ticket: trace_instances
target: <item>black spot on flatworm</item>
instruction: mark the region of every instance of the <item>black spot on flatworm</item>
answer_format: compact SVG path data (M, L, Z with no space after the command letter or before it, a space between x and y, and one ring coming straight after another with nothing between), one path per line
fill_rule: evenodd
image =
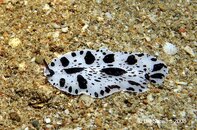
M98 97L98 93L96 92L94 93L95 97Z
M84 54L83 53L83 51L80 51L80 55Z
M109 75L116 76L120 76L128 72L120 68L102 68L104 69L100 70L100 72L103 72Z
M53 62L51 62L51 66L55 66L55 63Z
M138 86L142 86L140 84L134 81L129 81L128 80L129 84Z
M129 81L128 80L129 84L139 86L142 88L146 88L145 87L138 83L134 81ZM145 84L146 86L146 83Z
M114 54L110 54L106 55L103 59L104 62L106 63L110 63L114 62Z
M156 71L160 70L164 67L167 67L162 63L158 63L160 64L155 64L153 67L152 73L154 71Z
M161 79L165 76L164 75L160 73L156 73L156 74L151 75L151 78L157 78Z
M75 67L73 68L64 69L64 70L67 74L71 74L83 71L85 68Z
M65 83L65 79L63 78L62 77L59 81L60 87L64 87Z
M100 80L94 79L94 81L98 82L102 82Z
M114 88L120 89L120 86L116 85L111 85L109 86L108 87L108 88L112 89L116 89Z
M155 80L151 80L152 83L156 83L156 81Z
M60 60L63 67L64 67L68 66L69 62L69 61L66 57L62 57Z
M73 52L70 54L74 57L77 55L75 54L77 53Z
M93 54L89 51L88 50L84 58L85 59L85 63L88 64L92 64L95 60L95 58Z
M105 87L105 92L108 93L110 92L110 89L107 87Z
M148 81L150 78L151 77L147 74L145 74L145 77Z
M72 89L71 85L68 89L68 90L71 94L72 91Z
M133 64L137 63L137 60L134 55L130 55L125 62L130 65L135 65Z
M103 97L104 94L104 91L102 90L101 89L100 93Z
M87 87L87 81L82 75L78 75L77 77L77 81L79 85L79 88L84 89L88 88Z
M135 54L139 57L141 57L145 55L142 53L138 54Z
M155 58L151 58L152 61L157 61L157 59Z
M130 87L126 89L130 91L135 91L135 89L131 87Z
M50 74L47 74L48 77L52 77L55 73L52 69L48 69L48 70Z
M78 89L77 90L76 88L75 93L78 94Z

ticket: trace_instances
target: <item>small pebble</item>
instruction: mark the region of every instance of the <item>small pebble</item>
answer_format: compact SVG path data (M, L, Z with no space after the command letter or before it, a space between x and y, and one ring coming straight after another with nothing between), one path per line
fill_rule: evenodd
M45 130L49 130L53 128L53 125L48 124L47 123L46 128L49 128Z
M189 83L186 82L176 81L176 84L181 85L187 85Z
M50 4L46 4L43 6L43 10L50 10L52 8L48 5Z
M150 42L151 40L151 38L150 37L145 35L144 37L146 40L146 41Z
M65 109L64 112L67 116L69 114L69 110L67 109Z
M183 118L184 117L186 116L186 112L185 111L181 111L180 114Z
M59 120L57 121L56 122L57 125L62 125L62 120Z
M99 5L102 1L103 0L96 0L96 1Z
M21 119L17 112L11 112L10 114L9 112L9 116L11 120L19 122L21 121Z
M167 5L162 4L158 4L159 9L163 11L166 11L167 9Z
M60 34L60 33L61 32L57 31L52 33L52 37L55 39L58 39Z
M97 17L97 20L100 22L104 21L104 18L102 17Z
M53 23L51 24L53 28L58 29L60 29L60 25L56 24L57 23Z
M195 41L193 42L194 46L196 46L197 48L197 42Z
M82 128L81 127L77 127L72 130L82 130Z
M148 17L152 23L156 23L157 22L156 17L157 16L153 14L149 14L151 15L148 15Z
M86 42L85 44L90 48L95 44L92 42Z
M111 13L107 12L106 11L105 15L110 21L112 18L112 17Z
M86 32L85 31L89 26L90 25L86 24L82 27L82 32Z
M4 119L2 115L0 115L0 121L1 123Z
M152 94L149 94L147 97L148 104L149 103L151 103L154 99Z
M176 54L178 50L176 46L171 43L168 42L167 41L163 47L164 52L169 55L175 55Z
M113 114L113 109L110 108L108 111L110 114Z
M18 45L22 43L20 39L18 38L11 38L8 43L12 48L14 48L18 46L20 46Z
M183 88L182 86L178 85L177 86L175 89L172 90L176 93L180 92Z
M78 118L78 114L76 113L72 114L71 116L74 120Z
M41 55L39 55L35 57L35 62L38 64L43 64L44 57Z
M88 107L94 102L94 99L89 96L85 95L81 95L80 99L78 100L81 100L87 108Z
M183 49L189 54L191 55L189 56L195 57L195 54L192 48L188 46L187 46Z
M29 127L25 127L24 130L29 130Z
M51 124L51 119L47 117L45 118L44 119L45 123L49 124L50 122Z
M40 125L38 120L33 120L31 123L33 126L34 127L37 129L39 129Z
M68 32L68 27L65 27L60 30L65 33Z
M107 107L108 105L108 103L106 103L102 105L104 106L102 107Z
M26 70L26 63L24 62L22 62L18 64L18 67L19 71L23 71Z
M101 118L96 118L95 120L95 124L100 127L102 127L102 122Z

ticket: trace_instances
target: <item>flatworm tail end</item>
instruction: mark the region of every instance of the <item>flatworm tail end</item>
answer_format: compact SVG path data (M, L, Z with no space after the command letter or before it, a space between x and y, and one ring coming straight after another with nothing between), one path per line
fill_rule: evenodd
M168 69L166 65L161 61L158 60L157 62L154 62L152 69L152 70L148 76L150 82L161 85L163 82L165 78L168 73Z

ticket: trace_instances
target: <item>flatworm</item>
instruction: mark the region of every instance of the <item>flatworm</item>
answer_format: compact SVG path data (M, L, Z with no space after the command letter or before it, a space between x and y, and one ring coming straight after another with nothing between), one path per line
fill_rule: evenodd
M165 63L159 60L155 57L148 54L142 53L116 52L112 52L106 48L102 48L98 50L85 49L85 50L70 52L53 59L49 65L45 62L46 66L44 72L44 74L52 85L61 90L74 95L86 94L92 97L97 98L102 98L110 95L116 92L123 91L135 92L139 93L143 92L147 90L147 85L149 82L161 85L168 72L167 65L166 67Z

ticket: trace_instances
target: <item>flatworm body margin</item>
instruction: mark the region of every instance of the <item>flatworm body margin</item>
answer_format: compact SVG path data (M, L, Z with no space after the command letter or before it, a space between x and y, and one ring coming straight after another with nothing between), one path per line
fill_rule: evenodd
M53 59L51 63L47 64L45 69L44 74L52 85L61 90L74 95L86 94L96 98L102 98L110 95L116 92L121 91L125 91L141 93L147 90L147 84L150 82L158 84L162 83L168 72L167 66L163 62L159 60L155 57L144 53L113 52L105 48L100 49L96 51L96 50L87 49L79 51L70 52L63 55L57 58Z

